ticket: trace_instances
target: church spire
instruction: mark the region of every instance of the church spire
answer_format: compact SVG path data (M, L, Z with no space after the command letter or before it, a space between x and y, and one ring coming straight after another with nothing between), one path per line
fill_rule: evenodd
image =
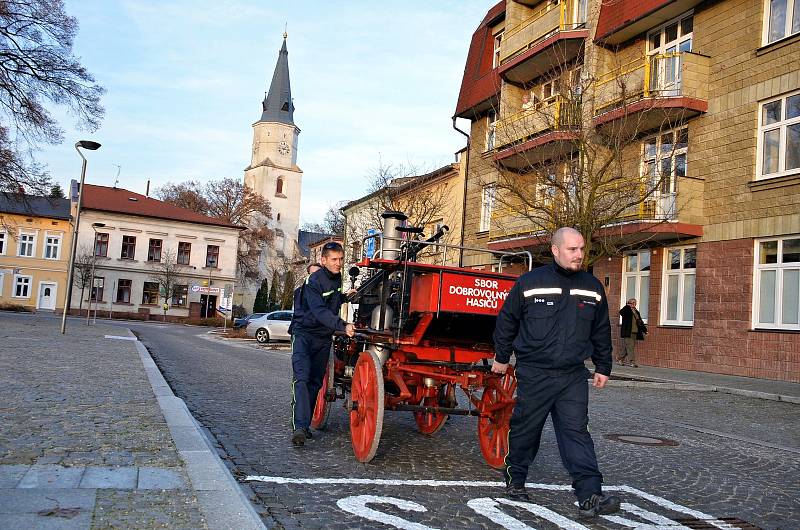
M280 50L269 91L266 95L262 103L263 112L259 121L264 122L276 122L290 125L294 125L293 116L294 106L292 102L290 85L288 61L288 52L286 43L287 35L285 31L283 35L284 39Z

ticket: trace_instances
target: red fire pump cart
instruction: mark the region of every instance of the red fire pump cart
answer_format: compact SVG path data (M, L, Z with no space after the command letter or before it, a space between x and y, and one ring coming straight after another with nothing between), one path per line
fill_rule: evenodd
M492 340L496 317L517 276L511 274L421 263L415 260L424 251L438 250L441 263L446 261L447 249L489 252L484 249L472 249L438 243L447 227L423 241L411 239L421 234L421 229L405 226L406 216L399 212L385 212L383 233L365 238L363 248L369 248L369 238L377 241L379 250L350 269L352 283L365 270L359 288L350 301L359 304L353 319L358 332L355 338L337 337L328 366L327 376L319 393L312 419L312 428L324 428L333 400L342 399L349 414L352 447L357 461L368 462L375 456L380 440L385 411L412 411L421 434L433 435L444 425L450 414L478 416L478 438L482 454L490 467L501 468L508 449L509 422L515 399L516 381L512 367L504 376L490 372L490 361L494 355ZM500 271L504 262L525 260L528 271L532 262L530 254L493 252L500 257ZM468 408L459 407L455 389L460 388L467 397Z

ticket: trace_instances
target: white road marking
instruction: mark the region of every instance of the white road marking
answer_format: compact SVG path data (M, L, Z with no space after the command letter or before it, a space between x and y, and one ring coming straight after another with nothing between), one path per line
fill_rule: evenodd
M383 513L367 507L367 503L380 504L390 504L402 510L418 512L427 512L425 507L415 502L391 497L368 495L359 495L344 498L337 501L337 506L341 509L345 511L372 521L374 521L393 526L403 530L437 530L437 529L418 523L411 522L396 516Z
M331 484L372 486L414 486L437 487L505 487L505 483L500 481L468 481L389 479L339 478L297 478L253 475L245 477L244 481L250 481L280 484L326 485ZM729 524L705 513L680 505L663 498L626 485L604 486L604 491L625 492L639 497L668 510L694 517L723 530L728 530L732 528ZM626 518L617 516L606 516L609 521L619 523L630 528L667 528L679 530L682 526L667 518L655 520L661 516L628 503L623 503L624 510L657 524L651 525L636 524ZM526 483L526 488L553 491L572 491L571 485L532 483ZM506 499L496 499L501 503L510 505L514 502ZM513 518L503 519L511 525ZM565 518L570 524L578 524ZM489 507L488 503L477 505ZM394 497L379 497L381 500ZM553 511L554 516L563 517Z
M106 335L105 335L105 338L110 339L121 340L125 340L134 341L139 340L135 337L122 336Z
M514 501L509 499L478 498L468 501L467 505L477 513L486 517L493 522L500 525L509 530L534 530L532 527L498 509L500 504L521 508L539 517L555 524L565 530L589 530L588 528L565 517L549 509L534 503Z

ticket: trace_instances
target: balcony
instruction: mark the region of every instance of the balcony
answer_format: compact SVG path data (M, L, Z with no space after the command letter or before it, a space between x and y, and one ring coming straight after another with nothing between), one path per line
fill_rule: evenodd
M601 128L612 128L617 131L638 133L655 129L691 118L707 111L708 97L709 57L691 52L675 52L649 56L632 62L599 76L594 85L594 125Z
M539 77L559 66L570 63L582 53L585 41L590 32L585 28L586 16L586 0L566 0L558 2L545 1L528 17L504 33L498 73L507 81L518 84L523 84Z
M549 100L538 104L535 108L524 110L498 120L496 124L496 149L494 160L509 169L522 170L551 159L557 158L574 150L573 140L577 138L576 128L580 122L581 116L580 108L562 96L557 96Z

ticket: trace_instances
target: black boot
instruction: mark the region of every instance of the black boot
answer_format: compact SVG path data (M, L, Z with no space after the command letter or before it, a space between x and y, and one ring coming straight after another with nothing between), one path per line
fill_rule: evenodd
M595 517L598 515L607 515L617 512L620 508L620 501L619 497L613 496L606 496L602 494L593 494L590 498L580 502L579 507L579 514L583 517Z
M291 438L292 445L296 447L301 447L304 445L306 438L306 431L303 429L295 429Z
M517 501L528 502L531 500L529 496L528 492L524 485L508 484L506 487L506 495L509 499Z

